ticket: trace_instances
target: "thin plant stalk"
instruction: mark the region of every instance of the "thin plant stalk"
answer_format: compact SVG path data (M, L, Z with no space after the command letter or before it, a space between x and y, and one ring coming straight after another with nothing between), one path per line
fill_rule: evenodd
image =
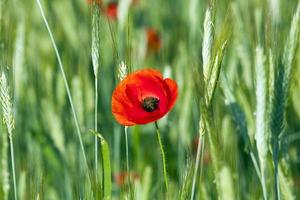
M202 171L203 165L203 156L204 158L203 154L204 156L204 152L205 138L203 134L201 144L201 148L200 157L201 155L200 160L200 173L199 171L200 175L199 174L200 178L199 180L201 180L203 169Z
M276 200L280 200L281 199L280 192L279 180L278 173L278 162L279 158L278 154L279 150L279 144L278 139L276 139L273 149L273 154L274 170L274 180L275 178L274 182L275 198Z
M51 40L51 42L55 51L56 56L59 64L60 69L63 79L67 94L71 108L75 124L77 133L79 139L80 145L82 152L83 156L87 171L88 171L88 164L86 156L85 150L82 139L79 125L76 112L74 107L72 98L68 82L67 81L63 65L61 60L60 55L57 48L56 43L54 39L53 35L47 20L41 4L40 1L41 0L36 0L37 3L43 19L44 23L46 27ZM89 179L90 181L90 176Z
M262 183L262 180L260 171L259 166L256 160L254 153L253 153L251 149L250 154L250 156L254 167L258 177L261 183Z
M94 127L96 133L98 130L98 125L97 127L98 119L98 81L99 61L99 47L100 39L99 34L100 30L99 26L99 21L100 15L98 6L94 0L93 3L93 7L92 12L93 10L92 21L92 48L91 50L94 75L95 83L94 81L95 89L95 103L94 123ZM95 137L94 145L95 147L95 174L96 184L98 181L98 141L96 135Z
M215 127L213 127L211 120L212 119L211 116L209 118L206 110L205 112L204 110L203 115L206 115L200 120L204 120L204 123L205 129L207 132L209 145L210 145L212 161L213 165L213 169L215 176L217 193L220 198L221 192L220 177L219 172L220 174L220 169L221 167L219 157L219 147L217 143L217 137Z
M168 178L166 166L166 161L165 154L163 146L161 139L161 137L157 122L155 122L157 137L160 148L162 158L163 170L164 178L166 193L168 193Z
M98 112L97 114L98 108L98 79L96 75L95 80L95 111L94 115L95 119L93 120L95 120L94 125L95 132L98 132L98 128L97 124L98 120ZM94 139L95 147L95 176L96 182L98 181L97 177L98 173L97 174L98 168L98 139L96 135Z
M128 176L128 181L129 193L131 196L131 184L130 175L129 160L129 147L128 143L129 145L128 140L128 126L126 126L124 127L125 135L125 141L126 145L125 143L126 148L125 146L126 150L126 168Z
M130 176L129 157L129 150L128 133L128 126L125 126L124 129L125 135L125 139L126 157L126 169L128 176L128 185L130 197L131 199L132 197L131 183ZM119 66L118 75L119 80L122 81L127 75L128 69L126 64L122 61Z
M12 170L13 180L14 190L14 194L15 200L17 200L17 191L16 180L15 169L14 154L14 150L13 143L11 135L9 138L10 144L10 150L11 158ZM9 133L10 135L13 133Z
M193 179L192 185L191 198L189 199L193 200L194 198L195 189L196 181L198 173L198 169L200 161L201 147L201 146L199 143L197 147L196 161L194 170Z
M125 132L125 136L126 148L126 168L128 174L130 172L129 165L129 152L128 137L128 126L125 126L124 128Z
M203 148L204 142L202 142L203 138L204 134L203 136L203 132L201 128L201 127L203 123L203 122L201 123L200 121L199 137L199 141L197 147L196 161L194 170L192 186L191 199L192 200L194 199L195 189L196 183L198 172L199 164L202 157L203 152ZM201 169L202 165L201 167L200 165L200 171Z
M267 192L266 185L265 174L264 169L265 168L261 167L261 181L263 193L264 199L267 200Z
M9 90L6 77L4 73L2 72L1 78L0 81L0 98L2 106L3 114L3 118L6 125L9 139L10 147L11 163L13 178L14 194L15 200L17 200L17 191L15 169L14 155L13 138L14 121L12 107L11 101L9 93Z
M7 200L8 199L10 186L9 181L9 177L8 160L7 156L8 148L9 144L8 139L6 134L2 134L1 153L1 170L2 188L1 188L3 192L2 196L3 200Z

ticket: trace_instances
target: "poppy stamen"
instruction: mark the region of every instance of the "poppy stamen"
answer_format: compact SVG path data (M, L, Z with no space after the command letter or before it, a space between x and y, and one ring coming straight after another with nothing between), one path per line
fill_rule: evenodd
M147 97L143 99L142 104L143 107L145 111L149 112L153 112L153 111L157 110L159 103L159 99L154 97Z

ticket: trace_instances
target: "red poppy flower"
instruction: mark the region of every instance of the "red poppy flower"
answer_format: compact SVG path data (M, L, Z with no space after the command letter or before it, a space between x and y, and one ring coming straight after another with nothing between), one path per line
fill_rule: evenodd
M131 181L135 181L139 179L139 175L136 173L129 173L125 172L122 172L118 173L114 175L114 179L117 185L120 187L124 186L125 182L128 180L129 176Z
M156 121L162 117L172 109L176 101L178 93L177 83L169 78L163 79L162 75L159 71L151 69L144 69L131 74L124 78L117 86L113 93L112 98L112 112L116 120L121 124L125 126L132 126L138 124L144 124Z
M106 12L105 12L108 18L114 20L116 20L117 19L118 5L116 2L111 2L107 5L106 10Z
M158 52L160 50L161 46L161 39L158 33L155 29L151 28L150 27L147 31L147 46L148 52Z

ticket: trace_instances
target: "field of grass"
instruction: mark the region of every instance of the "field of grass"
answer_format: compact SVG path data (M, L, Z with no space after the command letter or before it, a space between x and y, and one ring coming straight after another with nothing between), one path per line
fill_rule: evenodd
M47 200L100 199L112 200L125 199L149 200L156 199L194 199L251 200L264 199L287 200L300 199L300 52L298 48L300 25L300 0L105 0L96 2L85 0L0 0L0 110L2 121L0 128L0 199L43 199ZM128 74L147 67L161 71L164 77L169 77L176 81L178 86L178 96L174 108L165 116L154 123L125 127L116 122L111 109L112 93L121 79ZM161 161L164 154L166 166ZM161 135L161 147L158 139Z

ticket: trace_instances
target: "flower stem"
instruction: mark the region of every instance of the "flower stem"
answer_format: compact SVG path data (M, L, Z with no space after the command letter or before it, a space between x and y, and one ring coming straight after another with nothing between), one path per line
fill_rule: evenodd
M157 122L155 122L157 137L160 148L162 158L163 168L164 179L166 190L167 194L168 192L168 178L167 174L166 163L165 154L163 146L161 139L161 137Z

